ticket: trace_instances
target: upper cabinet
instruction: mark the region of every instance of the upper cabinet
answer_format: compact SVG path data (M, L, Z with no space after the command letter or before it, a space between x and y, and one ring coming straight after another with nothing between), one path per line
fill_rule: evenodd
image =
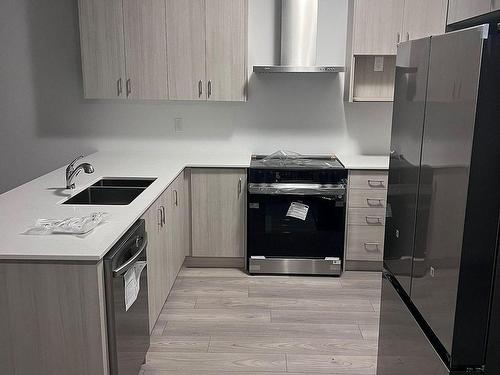
M247 0L167 0L167 31L169 63L169 89L170 99L175 100L242 101L246 100L247 62Z
M84 85L84 97L89 98L116 98L123 97L126 76L125 69L124 35L123 30L123 7L122 0L111 0L107 1L97 0L79 0L79 13L81 46L82 66Z
M428 36L441 34L445 32L448 4L447 0L405 0L402 40L405 41L423 38Z
M209 101L246 101L247 59L247 0L206 0L206 42L207 58L206 62L207 88L207 95Z
M167 65L166 20L165 0L149 0L145 1L129 0L123 0L126 67L127 76L126 85L126 93L129 98L136 99L168 99L167 84Z
M497 3L497 9L498 7L498 0L449 0L449 5L448 18L447 23L450 24L481 15L488 13L493 9L495 9L495 3Z
M81 45L83 72L84 93L86 98L110 98L239 101L246 101L247 63L247 0L149 0L145 1L129 0L79 0Z
M411 40L445 32L447 10L448 4L447 0L349 0L345 92L345 99L349 101L393 101L397 46L399 42Z
M166 0L167 8L167 32L168 54L169 98L172 100L206 100L206 61L205 38L206 33L205 28L205 0Z
M353 44L353 50L354 54L370 55L389 55L396 54L396 50L397 44L400 40L404 6L404 0L356 0L354 3L354 23Z
M167 68L166 25L165 4L164 0L150 0L146 1L126 0L79 0L80 31L84 94L86 98L100 99L113 98L154 99L167 99Z

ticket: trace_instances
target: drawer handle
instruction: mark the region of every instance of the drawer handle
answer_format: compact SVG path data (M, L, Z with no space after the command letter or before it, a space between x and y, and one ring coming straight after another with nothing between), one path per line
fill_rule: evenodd
M371 187L384 187L384 181L382 180L373 180L369 179L368 181L368 185Z
M368 206L374 206L383 207L383 199L375 198L366 198ZM371 202L377 202L373 204Z
M365 250L368 252L378 252L381 250L379 249L380 243L376 242L365 242L364 245Z
M366 216L366 223L369 224L382 224L382 218L377 216Z

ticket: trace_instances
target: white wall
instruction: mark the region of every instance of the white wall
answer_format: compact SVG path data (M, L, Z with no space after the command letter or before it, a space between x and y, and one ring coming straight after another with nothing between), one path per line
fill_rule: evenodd
M190 148L201 151L225 151L242 150L265 153L280 149L289 149L301 152L339 152L383 154L388 152L392 108L391 104L369 103L343 104L343 75L250 75L248 103L137 102L84 100L82 95L76 0L3 0L0 4L0 83L0 192L26 181L64 164L77 152L86 153L101 149L166 149L175 152ZM249 0L249 72L253 65L279 63L279 0ZM347 0L320 0L320 12L318 42L318 64L344 65L347 16ZM174 133L174 120L177 116L184 120L184 133Z

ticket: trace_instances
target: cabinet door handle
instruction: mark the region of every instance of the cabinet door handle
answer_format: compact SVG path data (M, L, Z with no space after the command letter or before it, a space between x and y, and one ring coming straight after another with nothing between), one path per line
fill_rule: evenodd
M408 42L410 39L410 33L408 32L406 33L407 39Z
M379 249L380 243L376 242L365 242L364 245L365 250L369 252L379 252Z
M165 208L162 204L162 206L160 206L161 216L161 224L162 222L161 226L163 227L166 223L166 217Z
M238 196L240 196L242 192L242 178L239 178L238 185Z
M199 97L202 97L203 93L203 81L201 80L199 80L198 87L198 91Z
M122 94L122 78L119 78L117 81L117 95L119 98Z
M208 82L208 97L210 98L212 94L212 83L210 79Z
M158 226L161 227L163 226L163 212L161 208L162 207L158 208Z
M131 94L132 90L131 79L129 79L131 78L127 79L126 84L126 94L128 98Z
M397 44L399 44L401 39L401 35L399 31L397 34Z
M177 190L173 190L174 196L174 205L177 206L178 206L178 194Z
M373 198L366 198L368 206L374 206L383 207L383 199ZM372 202L377 202L374 204L372 204Z

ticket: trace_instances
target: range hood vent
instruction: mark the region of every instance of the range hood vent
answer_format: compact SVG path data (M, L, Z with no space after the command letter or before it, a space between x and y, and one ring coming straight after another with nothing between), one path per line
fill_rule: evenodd
M336 73L344 71L344 67L328 66L316 66L317 39L318 19L318 0L282 0L281 39L281 64L277 66L273 65L269 66L254 66L253 71L256 73Z

